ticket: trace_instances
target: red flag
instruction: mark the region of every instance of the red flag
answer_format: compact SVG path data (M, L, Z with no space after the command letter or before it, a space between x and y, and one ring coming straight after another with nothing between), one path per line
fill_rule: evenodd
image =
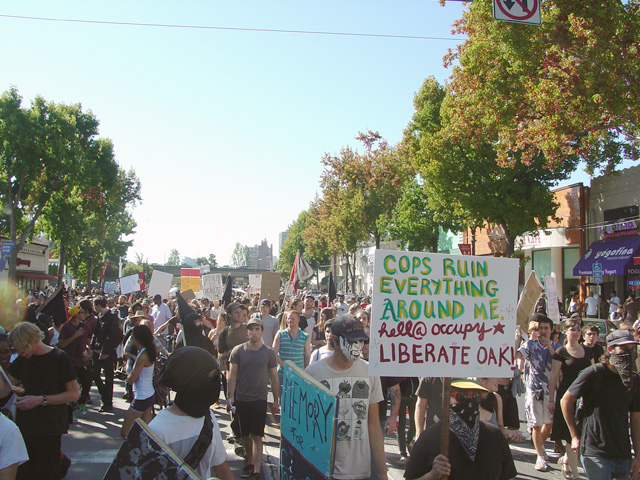
M138 272L139 279L138 282L140 285L140 291L142 291L146 290L144 279L144 273L142 272Z
M100 282L102 282L106 271L109 265L109 261L107 260L103 266L102 266L100 278Z
M295 275L296 267L300 253L299 250L296 255L296 257L294 261L290 278L290 282L292 287L297 294L297 286L295 280Z

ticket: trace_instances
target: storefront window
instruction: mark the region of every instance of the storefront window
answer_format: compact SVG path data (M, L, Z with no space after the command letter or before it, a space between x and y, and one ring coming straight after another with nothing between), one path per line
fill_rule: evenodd
M549 275L550 276L552 272L551 267L551 249L546 249L544 250L534 250L532 253L532 267L536 274L539 280L542 282L544 275Z
M573 269L580 259L580 255L579 248L563 248L563 291L566 297L567 296L574 292L579 292L579 277L573 275Z

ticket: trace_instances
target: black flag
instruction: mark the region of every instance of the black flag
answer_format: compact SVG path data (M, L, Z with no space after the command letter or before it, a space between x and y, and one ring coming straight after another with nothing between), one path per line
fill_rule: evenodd
M193 310L179 292L176 292L176 296L178 305L178 312L181 323L189 313L193 313Z
M332 272L330 272L329 275L328 296L329 294L329 304L333 304L333 302L337 296L336 290L336 286L334 281Z
M222 303L221 307L224 308L230 304L231 303L232 291L232 277L229 275L226 280L225 288L224 291L222 299Z
M57 321L58 325L67 321L67 311L64 303L65 285L61 284L51 296L47 298L38 310L38 313L46 313L51 318L52 322Z

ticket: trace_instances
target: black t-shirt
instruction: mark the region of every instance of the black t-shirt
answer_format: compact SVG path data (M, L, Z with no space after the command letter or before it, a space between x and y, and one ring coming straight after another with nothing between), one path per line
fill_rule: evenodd
M591 350L591 354L596 364L600 362L600 358L603 354L604 353L604 349L602 345L596 344L592 347L587 347L583 345L584 348L587 349Z
M517 472L507 441L498 427L481 421L480 426L478 445L474 461L470 460L454 433L450 431L449 452L449 459L451 466L450 480L503 480L510 479L516 476ZM432 468L434 459L440 454L441 432L442 423L439 422L423 432L413 447L404 475L406 479L416 479L428 473Z
M585 417L581 440L581 455L614 458L631 458L631 449L629 433L629 411L634 412L640 411L640 390L637 377L633 387L630 391L624 386L618 374L613 372L607 367L596 365L583 370L568 390L573 397L578 398L584 396L587 401L595 406L592 413ZM596 367L602 370L597 371Z
M578 376L580 372L591 365L592 353L594 352L589 348L584 348L584 356L579 358L572 356L564 346L557 348L551 359L559 361L562 363L561 371L562 373L562 379L559 386L556 398L559 400L569 387Z
M19 356L9 366L8 370L10 374L21 382L25 389L25 395L52 395L65 392L67 383L76 379L76 374L66 353L58 348L54 348L50 352L43 355L32 355L29 359ZM67 432L68 418L66 404L56 405L38 406L29 410L17 410L16 417L16 423L24 433L41 436L52 435L61 435Z
M428 428L435 423L435 416L438 420L442 418L442 381L440 377L421 377L417 393L418 397L427 400L426 423L426 428Z

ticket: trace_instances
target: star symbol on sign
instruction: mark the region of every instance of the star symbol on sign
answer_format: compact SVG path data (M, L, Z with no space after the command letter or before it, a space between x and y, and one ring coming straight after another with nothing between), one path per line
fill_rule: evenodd
M504 334L504 324L500 323L497 323L494 327L494 331L493 333L494 335L498 333L499 332L503 334Z

